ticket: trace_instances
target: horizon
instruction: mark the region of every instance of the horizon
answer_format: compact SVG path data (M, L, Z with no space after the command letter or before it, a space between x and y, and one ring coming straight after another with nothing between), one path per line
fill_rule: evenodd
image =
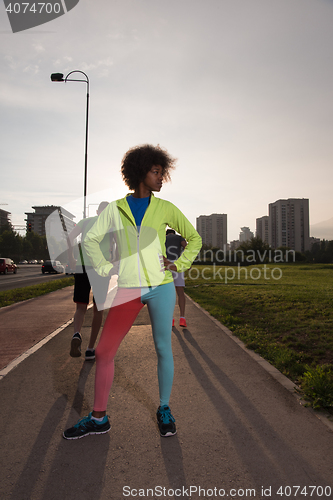
M309 224L309 238L318 238L322 240L333 240L333 217L330 218L315 224ZM88 210L87 217L91 217L95 215L94 213L89 213L89 206L93 206L97 207L99 203L90 203L87 207ZM73 221L76 223L81 219L65 207L60 207L69 211L72 216L74 214L74 219L77 218L77 221ZM232 240L227 236L227 243L229 244L234 241L238 241L239 237ZM25 234L27 230L19 229L20 230L15 229L15 225L11 224L19 235L22 230ZM34 207L47 206L51 207L52 206L56 207L58 205L44 205L34 204ZM250 231L254 233L254 236L256 236L256 228L253 229L249 227ZM199 214L205 216L214 214ZM310 234L312 230L317 234ZM33 211L28 213L34 213ZM0 209L5 210L0 207ZM194 226L196 229L196 224Z
M88 75L90 84L88 142L88 195L90 204L99 203L98 193L105 189L109 201L123 197L127 192L120 175L120 167L123 156L129 148L144 143L159 144L178 160L171 182L164 185L161 196L175 204L194 225L199 214L228 213L228 240L238 239L240 227L247 226L255 233L255 220L268 213L268 204L280 199L304 197L310 200L310 226L319 224L333 216L332 188L333 182L333 68L330 63L333 55L333 3L322 0L281 0L277 3L260 0L225 0L152 2L148 0L110 1L98 7L87 0L81 0L69 12L45 24L13 34L4 5L0 6L1 67L0 89L2 182L0 186L0 207L9 209L14 225L25 225L24 216L36 204L71 205L82 196L85 155L86 86L76 82L51 82L50 74L82 71ZM75 215L82 217L81 207Z

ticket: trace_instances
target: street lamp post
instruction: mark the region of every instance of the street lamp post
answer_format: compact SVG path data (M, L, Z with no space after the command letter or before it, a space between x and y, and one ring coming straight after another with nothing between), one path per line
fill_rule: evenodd
M83 72L79 70L75 70L68 73L66 77L61 73L57 73L51 74L51 82L65 82L70 81L79 82L83 82L87 84L86 109L86 122L85 143L85 153L84 176L84 203L83 218L86 218L86 206L87 184L87 165L88 133L88 127L89 105L89 79L87 75ZM69 79L68 77L74 73L79 73L83 75L87 79Z

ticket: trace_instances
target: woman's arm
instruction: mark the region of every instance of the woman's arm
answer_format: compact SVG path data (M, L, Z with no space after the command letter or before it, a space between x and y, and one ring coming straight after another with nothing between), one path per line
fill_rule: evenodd
M202 246L202 240L200 236L193 226L180 210L174 205L170 204L172 206L170 223L169 221L168 224L169 226L176 231L187 240L187 244L182 254L174 263L177 269L177 272L181 272L186 270L190 268L193 262L197 256ZM169 267L170 270L175 270L173 269Z

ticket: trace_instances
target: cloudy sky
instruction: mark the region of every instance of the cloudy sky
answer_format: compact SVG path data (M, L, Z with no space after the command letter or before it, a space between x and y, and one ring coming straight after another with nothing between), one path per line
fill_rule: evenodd
M88 161L88 195L89 215L95 215L96 203L121 197L127 193L119 172L121 160L128 148L141 143L160 144L179 160L171 182L158 195L175 203L195 226L197 216L218 213L228 213L228 241L238 239L240 227L249 226L254 232L256 218L268 214L268 204L282 198L310 198L310 225L333 218L333 0L80 0L79 4L67 14L39 27L13 34L2 1L0 7L0 160L1 164L0 207L12 213L12 224L24 225L25 212L31 212L34 205L61 205L71 210L78 221L82 216L86 87L84 83L51 83L50 73L83 70L90 78L90 107Z

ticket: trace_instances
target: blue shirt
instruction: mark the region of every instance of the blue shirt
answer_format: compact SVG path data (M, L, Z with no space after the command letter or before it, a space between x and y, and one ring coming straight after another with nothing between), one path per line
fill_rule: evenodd
M143 198L136 198L131 195L126 197L126 199L128 203L135 220L137 227L140 228L141 224L143 218L150 201L150 196Z

